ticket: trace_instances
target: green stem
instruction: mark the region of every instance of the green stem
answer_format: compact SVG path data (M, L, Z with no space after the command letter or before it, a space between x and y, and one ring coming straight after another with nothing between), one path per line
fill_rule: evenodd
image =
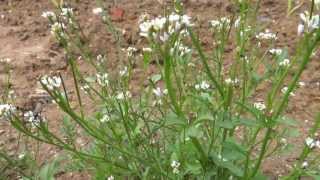
M258 171L261 165L263 159L266 152L266 147L269 141L272 130L272 128L268 128L264 138L262 146L258 159L257 163L254 168L251 175L250 174L250 178L254 178Z
M75 86L77 96L80 108L81 118L84 119L84 114L82 102L80 93L79 88L78 81L76 76L76 72L74 59L70 59L71 68L72 70L73 78Z

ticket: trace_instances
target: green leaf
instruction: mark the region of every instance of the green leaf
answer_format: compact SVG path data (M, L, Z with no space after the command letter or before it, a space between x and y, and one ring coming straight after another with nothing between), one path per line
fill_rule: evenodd
M280 124L291 126L297 126L297 121L291 118L284 116L279 118L275 121L278 122Z
M288 130L285 134L286 136L291 137L299 137L300 136L300 132L299 129L288 129Z
M176 114L173 112L169 112L165 118L164 119L167 126L174 125L178 125L185 126L186 124L187 123Z
M222 121L223 120L218 120L216 124L217 126L222 128L229 129L233 129L234 128L236 124L230 120L226 120Z
M241 177L243 176L244 172L241 168L230 161L223 161L220 157L219 159L216 155L214 159L213 157L213 159L216 165L218 165L218 166L229 170L234 176Z
M201 138L203 135L203 130L194 126L192 126L187 129L186 136L191 137Z
M206 167L205 164L206 163L208 159L206 154L197 138L193 137L190 137L193 144L198 151L198 152L200 156L200 161L204 169Z
M213 115L212 115L209 113L203 113L199 114L197 119L195 123L197 124L201 122L209 120L210 121L214 121Z
M160 79L161 80L162 77L161 74L156 74L152 76L151 75L151 79L153 83L157 83Z
M201 164L196 162L192 162L194 163L187 164L186 167L186 172L188 173L192 173L190 174L196 175L201 174Z
M245 125L243 126L252 127L259 127L263 126L263 124L255 119L244 118L238 117L240 118L235 118L232 120L236 122L234 123L238 126Z
M245 148L239 144L238 144L232 139L227 139L223 144L223 157L227 159L228 160L241 160L246 158L247 152Z
M252 180L267 180L270 179L259 172L256 174L257 175L253 177Z
M60 160L58 159L53 160L51 163L46 164L45 166L41 168L39 173L38 175L40 180L53 180L55 179L54 176L59 170L59 165Z

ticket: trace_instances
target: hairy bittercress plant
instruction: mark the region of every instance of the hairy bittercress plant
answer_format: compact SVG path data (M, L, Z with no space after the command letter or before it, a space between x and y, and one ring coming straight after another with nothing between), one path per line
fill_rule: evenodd
M205 51L200 39L195 32L197 25L190 16L183 14L182 6L179 1L174 1L174 12L153 18L146 16L140 17L139 34L145 41L146 45L140 52L142 56L138 56L139 50L133 47L125 47L119 32L111 23L103 6L93 9L93 13L102 19L117 41L117 60L122 63L118 73L114 74L112 69L105 66L106 55L94 55L86 42L86 37L75 17L72 8L57 5L57 12L46 12L42 15L50 20L51 32L64 49L71 69L79 108L73 108L69 99L63 76L43 76L40 81L42 85L62 111L69 117L65 119L66 129L74 131L74 123L84 132L77 138L74 133L67 133L69 141L50 131L45 121L30 122L39 131L38 135L34 133L17 113L12 105L1 105L0 113L6 115L17 130L39 141L56 146L70 153L73 161L98 179L115 179L119 178L148 179L258 179L264 178L261 169L264 159L286 150L288 134L296 128L284 115L289 100L297 86L301 74L311 60L311 56L318 46L320 38L319 19L314 10L301 16L303 23L298 28L301 36L295 54L289 55L287 50L274 47L277 36L269 30L258 31L258 24L252 23L252 16L256 15L258 6L244 0L235 2L240 11L233 18L223 17L210 21L211 32L214 40L211 52ZM319 159L314 150L320 146L314 135L320 122L317 117L315 125L306 141L304 150L288 179L297 178L303 175L320 175L308 168L315 163L307 158L312 155ZM134 61L138 63L144 71L150 66L156 67L158 73L149 77L143 76L148 82L146 86L141 86L138 93L132 91L131 84L135 75ZM78 60L84 60L96 70L96 74L88 77L81 73L77 64ZM97 111L93 114L87 114L83 104L83 96L87 96L96 104ZM88 145L80 146L76 140L84 137L90 141ZM230 42L236 45L231 53L225 53ZM263 85L269 86L261 95L256 90ZM77 57L78 52L82 57Z

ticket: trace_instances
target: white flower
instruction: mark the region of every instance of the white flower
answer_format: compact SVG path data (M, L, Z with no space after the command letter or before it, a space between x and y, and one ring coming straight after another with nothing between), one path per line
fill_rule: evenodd
M297 29L297 33L300 37L304 32L304 28L305 28L303 24L299 24Z
M98 56L96 57L98 65L100 65L105 61L105 57L103 55L99 54L100 55L96 55Z
M102 14L103 10L101 7L96 7L98 8L95 8L92 10L93 14L98 15Z
M67 17L73 14L73 9L71 8L65 7L67 8L61 8L61 16Z
M127 49L127 53L128 57L132 57L133 56L136 51L137 53L137 49L134 47L128 47Z
M88 93L90 90L90 86L87 84L85 84L79 88L82 90L86 93Z
M41 16L45 18L50 18L55 17L55 13L51 11L47 11L43 12Z
M254 107L259 110L262 111L266 109L266 107L264 103L262 102L256 102L255 104L254 102Z
M276 49L270 49L269 52L273 55L277 55L278 56L282 54L282 49L278 49L280 48Z
M108 86L109 85L108 74L106 73L98 73L97 75L96 73L97 82L99 85L105 87L103 86Z
M20 159L22 159L27 155L23 153L19 154L18 157Z
M210 86L206 81L202 81L200 84L196 84L195 87L196 90L206 90L210 88Z
M221 154L218 154L218 159L224 162L228 161L228 159L222 157Z
M281 90L282 93L285 94L287 93L288 89L288 87L283 87ZM292 92L290 92L290 96L294 96L296 95Z
M25 119L25 121L31 123L32 127L39 126L40 122L40 119L37 117L35 115L32 111L27 111L29 112L24 113L24 115L23 115Z
M127 75L128 71L127 65L126 67L125 65L124 69L119 71L120 76L122 77L126 75Z
M61 33L66 27L63 23L55 22L55 23L51 25L51 34L55 35L57 33Z
M151 29L153 25L152 24L150 21L147 21L143 22L139 25L140 33L139 32L140 36L144 37L148 37L149 36L149 32Z
M4 116L5 118L9 118L11 114L15 112L16 111L16 107L12 106L14 105L8 104L0 104L0 117Z
M110 120L110 116L107 114L103 115L103 116L100 120L100 122L104 123L105 122L109 122Z
M179 172L180 162L179 162L175 160L174 159L171 163L171 167L173 168L173 172L174 174L178 174Z
M0 58L0 62L3 63L10 63L11 61L11 59L9 58L2 58L1 60Z
M162 96L167 94L167 90L165 89L163 92L160 87L155 88L157 89L153 89L153 93L158 97L162 97Z
M223 27L227 27L230 26L231 21L230 19L226 17L223 17L217 20L213 20L209 21L210 26L213 28L215 28L219 30L222 30Z
M169 38L169 34L165 32L166 33L162 33L164 34L159 37L162 42L166 42Z
M315 147L316 145L315 140L310 137L307 137L305 140L305 144L311 149Z
M302 168L307 168L309 165L307 161L304 161L302 164Z
M192 52L192 49L188 48L190 47L184 46L181 42L177 42L175 43L173 48L171 48L170 52L172 55L176 52L178 56L184 56Z
M233 79L229 78L225 80L225 83L228 85L235 85L239 83L240 81L240 80L236 78L237 79Z
M180 19L180 15L174 13L168 16L170 17L168 18L169 20L169 22L173 23L179 21Z
M112 175L108 177L107 180L114 180L115 179L114 176L112 176Z
M183 23L184 25L190 27L195 25L191 23L191 17L187 15L182 15L181 21L182 25Z
M42 77L40 81L40 82L50 90L52 90L56 88L59 88L61 85L62 81L60 77L59 76L55 76L49 77L46 75Z
M279 63L279 66L285 67L289 67L290 65L290 60L289 59L285 59Z
M298 85L301 87L305 86L307 84L305 82L301 81L297 83L299 84Z
M142 48L143 52L152 52L152 49L150 48L143 48L143 50Z
M320 140L318 140L315 142L315 146L320 149Z
M318 15L313 15L310 19L310 15L309 12L306 11L306 12L300 14L300 18L302 22L301 26L299 23L298 28L298 34L300 31L300 33L305 31L305 28L307 32L310 32L314 30L319 28L320 26L320 16ZM302 30L302 25L304 25L303 27L304 29ZM300 25L301 27L299 27Z
M238 17L234 23L234 25L237 29L240 25L241 17Z
M139 17L139 22L140 36L145 37L149 37L150 32L153 38L158 38L163 42L167 41L170 35L180 30L181 34L186 34L186 31L187 32L185 27L193 26L192 22L191 24L191 19L192 18L187 15L180 15L173 13L167 17L162 17L160 16L151 20L146 20L148 19L144 16L143 15L140 19Z
M265 32L261 32L255 36L257 37L255 38L262 40L276 40L277 38L276 34L270 32L270 30L266 29Z
M121 92L117 94L116 99L118 100L122 100L126 98L131 98L132 95L131 95L130 91L126 91L125 93Z
M283 145L287 145L288 142L286 138L281 138L280 141Z
M157 31L159 31L163 29L165 24L167 20L165 17L160 17L158 18L154 18L156 19L152 20L153 28Z

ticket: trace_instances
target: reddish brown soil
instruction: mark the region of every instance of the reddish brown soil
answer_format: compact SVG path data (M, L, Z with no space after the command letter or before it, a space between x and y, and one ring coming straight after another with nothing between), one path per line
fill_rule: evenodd
M37 83L38 78L42 75L57 71L61 72L66 79L67 85L72 85L71 74L64 59L63 52L57 45L50 34L47 20L41 17L42 12L53 8L49 0L0 0L0 58L9 58L13 60L10 64L12 71L12 87L16 94L17 98L17 103L22 107L29 109L33 107L36 100L33 97L39 87ZM291 117L298 119L300 122L300 130L304 135L312 124L315 113L320 109L320 62L317 55L302 76L302 81L306 83L306 86L301 88L296 92L296 96L292 98L287 114ZM259 20L263 21L267 27L278 33L280 38L277 41L277 47L283 47L288 46L290 51L294 47L296 40L296 29L298 22L298 17L296 13L287 18L286 13L287 6L285 0L263 0L260 12ZM157 0L116 0L116 5L110 1L106 1L106 7L115 11L114 8L120 8L122 12L114 12L118 15L124 13L122 18L114 17L116 26L126 30L127 34L125 35L126 43L133 46L142 46L137 33L137 23L139 15L145 12L155 16L162 13L163 9ZM112 52L114 44L110 34L106 33L101 22L96 16L92 14L92 9L96 6L94 0L82 0L76 7L75 11L82 24L85 31L92 41L92 47L97 53L106 51ZM187 14L191 15L201 25L200 32L204 44L210 45L210 41L208 29L208 20L215 19L218 17L230 14L232 7L227 1L221 0L190 0L185 2ZM293 161L296 153L290 156L272 158L267 160L264 165L265 173L273 175L285 174L288 168L287 164ZM17 147L17 134L12 131L7 122L0 122L0 149L4 149L14 151ZM44 108L46 117L52 128L58 131L58 123L61 118L54 104L47 104ZM46 146L41 146L40 158L39 163L50 157L58 151L54 148ZM64 175L60 178L87 179L85 175L77 174L75 175ZM1 89L4 85L4 80L5 74L0 66L0 83ZM303 143L303 137L290 142L301 146ZM119 63L110 59L110 67L116 67ZM87 73L91 70L81 63L82 70ZM75 92L70 91L72 99ZM72 1L73 6L76 3Z

